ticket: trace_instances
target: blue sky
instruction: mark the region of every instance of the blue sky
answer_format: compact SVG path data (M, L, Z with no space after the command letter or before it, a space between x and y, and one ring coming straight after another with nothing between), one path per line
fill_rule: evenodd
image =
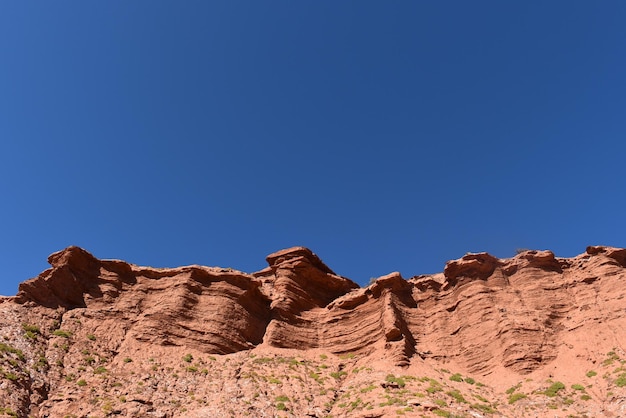
M0 7L0 294L15 294L18 283L47 269L46 256L69 245L80 245L99 257L161 267L194 264L228 266L247 271L262 270L266 254L293 245L309 246L335 271L365 285L371 277L398 270L405 276L442 271L445 262L469 252L486 251L500 257L511 257L517 248L552 249L558 256L574 256L593 243L625 247L626 31L626 3L619 1L503 2L499 1L391 2L349 1L169 1L93 2L4 2Z

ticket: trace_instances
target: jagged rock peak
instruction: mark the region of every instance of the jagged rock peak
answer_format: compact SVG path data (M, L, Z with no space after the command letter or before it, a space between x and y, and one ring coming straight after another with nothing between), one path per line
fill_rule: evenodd
M482 252L478 253L468 253L460 259L450 261L446 263L444 270L445 277L450 281L454 280L460 277L467 277L485 279L491 275L500 262L497 258L486 252Z
M267 256L266 260L271 267L275 267L281 264L281 263L295 259L299 259L304 258L311 264L318 269L326 273L336 275L336 273L331 269L314 253L309 248L298 246L296 246L275 252Z
M598 255L600 254L613 259L617 261L622 266L626 267L626 248L620 248L604 246L587 246L586 253L590 255Z
M73 267L82 267L91 264L97 264L99 260L90 253L84 249L77 246L70 246L62 250L52 253L47 260L52 267L59 267L63 265L69 265Z

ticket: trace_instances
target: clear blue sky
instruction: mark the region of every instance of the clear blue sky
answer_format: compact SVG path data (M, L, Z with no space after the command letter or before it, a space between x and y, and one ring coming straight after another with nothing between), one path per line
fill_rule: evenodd
M46 256L69 245L80 245L97 256L162 267L198 263L254 271L264 268L266 254L293 245L309 246L335 271L364 285L372 277L398 270L405 276L442 271L446 261L478 250L509 258L521 247L553 250L558 256L574 256L593 243L626 247L626 80L626 3L622 1L471 1L148 1L3 2L0 11L0 294L15 294L18 283L47 269Z

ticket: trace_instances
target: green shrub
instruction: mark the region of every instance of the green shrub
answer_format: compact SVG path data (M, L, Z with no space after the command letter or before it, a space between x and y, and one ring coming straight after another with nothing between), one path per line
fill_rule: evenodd
M18 414L9 408L7 407L0 407L0 414L8 415L9 416L14 417L18 417Z
M476 403L471 405L472 408L482 412L484 413L491 414L495 413L496 411L492 406L485 404L480 404Z
M607 353L607 357L603 362L602 364L605 366L611 365L614 361L620 360L620 357L613 351L611 351Z
M598 373L593 370L591 370L586 373L586 376L590 378L596 376L597 374Z
M183 361L187 362L188 363L189 363L193 360L193 356L191 354L187 354L183 357Z
M436 385L430 384L432 385L427 388L426 387L426 392L430 394L434 394L434 393L443 391L442 387L438 385Z
M16 374L11 372L5 372L4 375L4 377L12 381L17 381L19 378L20 377Z
M101 366L98 367L94 369L94 374L102 374L107 373L107 369L105 367Z
M462 377L459 373L455 373L449 377L449 380L459 382L463 382L463 378Z
M36 363L35 362L35 367L38 371L41 367L43 369L47 368L49 364L47 358L42 354L40 354Z
M280 402L276 404L276 408L279 410L285 410L287 409L286 405L282 402Z
M88 334L87 336L87 340L88 339L92 341L95 341L96 340L96 336L92 334Z
M277 396L275 399L276 402L289 402L290 400L288 396L284 395L279 395L281 396Z
M622 373L622 374L618 376L618 378L614 381L615 385L619 387L623 387L626 386L626 373Z
M485 398L482 396L477 394L473 394L474 397L482 402L488 403L489 401Z
M528 396L523 393L513 393L509 396L508 403L511 404L512 404L516 402L521 399L523 399L527 397Z
M581 396L580 399L584 401L590 400L591 398L592 397L587 394L585 394Z
M23 352L19 349L14 348L4 343L0 343L0 352L7 353L15 354L18 358L19 360L23 361L25 358Z
M132 359L127 357L128 358L124 358L123 362L125 363L129 363L133 361Z
M469 377L468 377L464 379L466 383L467 383L471 385L472 385L476 382L475 381L473 378Z
M558 392L563 389L565 389L565 385L561 382L556 381L558 382L555 382L543 392L546 396L553 397L557 396Z
M586 388L582 385L578 384L574 384L570 387L575 390L584 391L585 389Z
M448 395L455 399L457 402L462 403L467 403L467 401L463 396L458 390L451 390L453 391L448 391L447 394Z
M506 394L512 394L516 391L521 387L521 384L518 384L510 388L505 391Z
M336 372L332 372L331 371L330 376L336 379L340 379L344 376L347 375L347 372L343 371L340 371Z
M32 325L24 323L22 324L22 328L25 332L29 332L33 334L40 334L41 332L39 327L35 325Z
M86 381L82 379L80 380L78 380L76 384L77 384L77 385L82 387L87 385Z
M406 383L403 377L396 377L396 376L392 374L388 374L386 377L386 381L390 383L394 383L398 385L398 386L402 388L405 387Z
M364 388L361 388L360 391L362 393L366 393L371 391L375 389L376 387L375 385L371 384Z
M61 329L58 329L53 332L53 335L65 338L69 338L73 335L72 334L70 331L66 331Z

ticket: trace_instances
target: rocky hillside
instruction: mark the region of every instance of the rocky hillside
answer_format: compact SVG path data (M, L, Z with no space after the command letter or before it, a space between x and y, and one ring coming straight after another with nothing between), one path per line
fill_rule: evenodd
M172 269L145 268L117 260L99 260L81 248L71 247L49 256L50 269L21 284L17 296L0 299L0 416L33 417L372 417L615 417L626 416L626 249L593 246L575 258L559 258L549 251L525 251L510 259L498 259L486 253L469 254L446 264L443 273L403 279L397 272L377 279L365 289L335 273L308 249L298 246L269 255L267 269L251 274L231 269L193 265Z

